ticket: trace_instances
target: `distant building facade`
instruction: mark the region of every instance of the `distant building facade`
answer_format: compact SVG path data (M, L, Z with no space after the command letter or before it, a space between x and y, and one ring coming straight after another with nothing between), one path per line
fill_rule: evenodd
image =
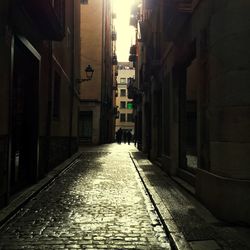
M135 76L135 69L133 68L133 64L128 62L123 62L125 63L118 63L117 89L116 100L117 113L116 120L116 131L120 128L124 130L130 130L134 135L134 126L133 107L133 99L130 99L128 95L128 85L132 78L133 80Z
M249 56L250 50L249 43L250 39L249 30L250 25L249 12L250 2L229 0L224 1L208 0L172 1L158 0L143 0L141 5L137 6L133 9L133 17L137 18L137 23L134 19L130 22L137 28L136 53L132 53L131 59L136 65L136 75L138 91L134 97L138 104L138 119L135 124L140 129L142 145L141 149L146 153L152 161L156 160L161 163L163 169L171 175L180 177L194 187L196 197L201 201L218 217L231 222L239 222L250 223L250 135L249 131L250 118L249 114L250 104L250 86L249 82L250 72Z
M81 77L82 79L86 78L84 70L90 64L94 70L94 72L92 80L80 83L80 99L79 122L79 130L80 142L83 143L97 144L111 142L114 136L113 92L113 76L112 55L113 51L112 38L112 6L110 0L98 1L100 0L94 0L90 1L82 1L81 4L81 60Z
M34 183L54 167L76 152L78 148L78 124L77 119L79 103L75 79L79 77L79 32L80 2L67 0L57 0L51 1L47 0L35 2L31 1L15 1L3 0L0 4L0 107L0 207L8 204L11 196L28 186Z

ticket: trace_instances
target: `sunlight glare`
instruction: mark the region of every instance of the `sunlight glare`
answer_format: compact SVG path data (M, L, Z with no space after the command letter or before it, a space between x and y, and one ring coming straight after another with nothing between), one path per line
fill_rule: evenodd
M135 43L135 28L129 25L129 24L131 13L130 14L132 4L136 1L134 0L127 0L125 1L121 0L113 0L113 10L116 15L116 19L114 19L114 23L115 29L117 33L116 49L117 57L119 62L126 62L128 61L129 53L130 46Z

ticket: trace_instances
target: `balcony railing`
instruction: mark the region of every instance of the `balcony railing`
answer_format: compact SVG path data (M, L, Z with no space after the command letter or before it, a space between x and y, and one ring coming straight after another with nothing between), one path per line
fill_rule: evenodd
M130 48L130 50L129 61L134 63L135 65L137 58L136 49L137 51L136 45L132 45Z
M117 57L116 55L113 55L112 59L112 63L113 65L117 65L118 64Z
M186 21L189 17L190 16L190 12L184 11L180 11L182 10L181 6L183 7L184 2L187 2L183 0L182 1L178 0L172 0L167 2L166 2L164 6L164 26L163 24L164 29L164 33L167 41L171 41L175 40L176 36L178 35Z
M132 45L130 48L130 54L136 54L136 45Z
M21 3L32 20L37 27L44 40L58 40L56 41L62 40L65 34L65 0L41 0L43 1L37 0L22 0Z
M118 85L116 80L115 82L113 82L112 90L116 90L115 91L118 89Z

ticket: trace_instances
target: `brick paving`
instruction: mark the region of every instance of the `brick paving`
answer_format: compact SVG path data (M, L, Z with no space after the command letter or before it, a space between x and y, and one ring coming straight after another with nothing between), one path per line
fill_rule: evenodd
M133 166L128 152L134 146L112 144L100 147L94 147L85 151L69 169L61 175L45 190L40 193L19 211L21 212L0 230L0 249L118 249L150 249L155 250L170 249L168 241L161 224Z

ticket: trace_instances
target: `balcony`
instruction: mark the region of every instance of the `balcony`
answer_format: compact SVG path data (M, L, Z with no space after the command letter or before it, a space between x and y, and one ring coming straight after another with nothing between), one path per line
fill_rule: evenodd
M133 54L129 56L129 61L135 63L136 63L137 56Z
M52 40L59 41L63 39L65 34L65 0L41 0L43 1L35 0L24 0L20 2L38 29L44 40Z
M128 97L129 99L133 99L133 106L136 107L136 105L142 102L142 98L143 92L139 89L133 86L129 86L128 89Z
M112 90L116 91L118 88L117 86L117 82L114 82L112 88Z
M201 0L175 0L177 7L178 11L186 13L192 13L199 2Z
M148 10L151 9L153 9L155 5L155 0L145 0L144 3L144 8Z
M130 52L129 59L130 62L134 62L132 63L135 64L137 59L137 54L136 56L137 49L136 45L132 45L130 48Z
M165 12L164 19L165 37L167 41L171 41L175 40L176 36L180 33L184 25L193 12L195 8L198 4L200 0L170 0L170 1L164 3L164 14Z
M112 31L112 41L116 41L117 39L117 35L116 31Z
M134 78L130 77L129 79L128 77L128 82L127 86L128 92L128 97L129 99L133 99L137 97L137 95L141 94L141 91L135 86L136 84L136 80Z
M112 56L112 65L117 65L118 63L116 54Z
M129 99L133 99L136 93L136 91L134 87L133 86L129 86L128 89L128 97Z
M136 45L132 45L130 48L130 54L135 54L136 56Z

